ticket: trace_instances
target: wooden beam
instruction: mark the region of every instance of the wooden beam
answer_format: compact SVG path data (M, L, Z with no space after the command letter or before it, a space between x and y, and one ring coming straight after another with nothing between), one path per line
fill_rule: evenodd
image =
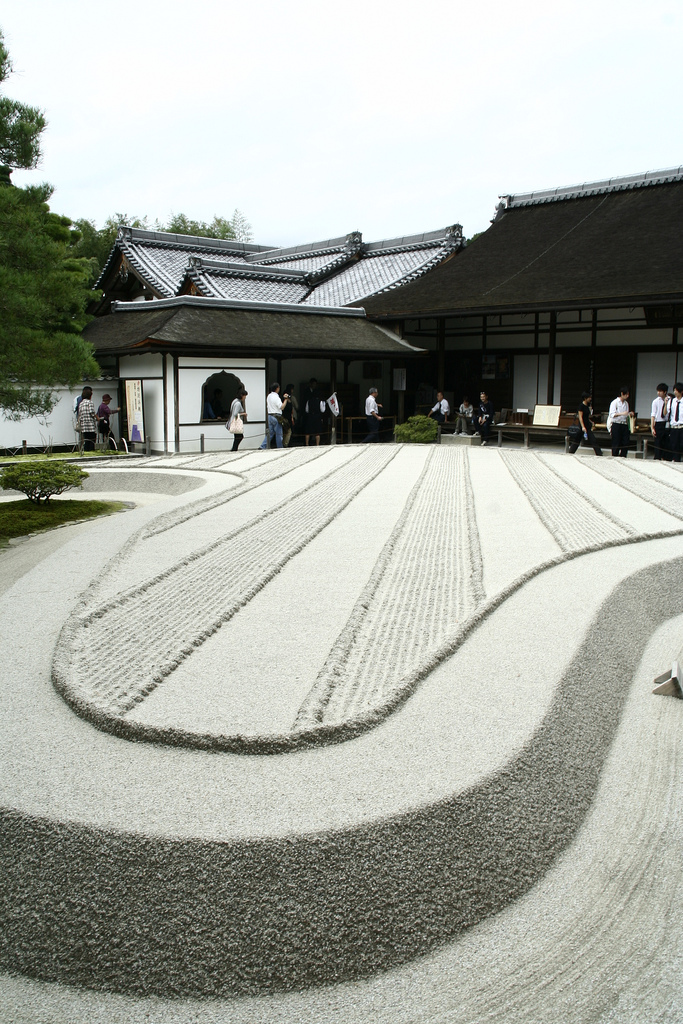
M549 339L548 362L547 396L547 400L546 404L551 405L555 404L554 403L556 341L557 315L555 311L550 312Z
M445 384L445 318L442 317L437 320L437 331L436 335L437 349L437 390L444 392Z

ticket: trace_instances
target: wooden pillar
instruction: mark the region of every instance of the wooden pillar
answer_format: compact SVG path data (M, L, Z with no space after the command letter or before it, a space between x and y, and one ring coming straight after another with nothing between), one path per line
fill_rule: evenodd
M330 394L334 394L336 390L336 359L334 356L330 361ZM332 416L331 425L330 444L334 446L337 442L336 417Z
M179 415L179 383L178 358L175 354L173 357L173 380L174 402L174 444L176 453L180 451L180 438Z
M163 386L163 417L164 423L163 427L164 449L164 454L168 454L168 398L167 375L168 354L164 353L162 358Z
M436 343L437 345L437 390L441 391L445 391L445 319L440 317L437 321Z
M588 387L592 395L594 394L595 382L595 369L596 359L597 337L598 313L597 309L593 309L591 321L591 345L590 368L590 375Z
M556 343L556 327L557 315L555 311L550 312L549 339L548 362L547 395L547 405L554 405L555 367Z

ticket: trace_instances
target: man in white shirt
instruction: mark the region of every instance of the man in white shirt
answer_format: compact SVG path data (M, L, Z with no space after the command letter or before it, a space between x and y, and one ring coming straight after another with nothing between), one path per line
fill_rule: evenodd
M620 397L614 399L610 405L608 418L611 422L612 452L613 457L627 457L628 449L630 443L629 426L629 420L634 414L630 413L628 400L630 392L628 388L621 388Z
M652 403L651 414L651 432L654 439L655 460L666 458L666 435L669 411L668 388L667 383L659 383L657 387L657 396Z
M450 413L450 406L447 400L445 399L442 391L438 391L436 403L428 414L431 419L432 415L438 423L448 422L448 416Z
M377 401L378 391L376 387L371 387L365 402L365 411L368 427L368 433L362 443L379 442L379 424L382 418L379 414L379 408L381 408Z
M670 400L669 407L669 422L668 443L672 461L679 464L682 460L683 448L683 382L677 382L674 386L674 397Z
M276 448L283 448L282 414L282 410L288 403L289 399L289 395L285 394L284 401L279 398L280 384L276 382L271 385L270 391L267 397L267 434L260 446L260 450L267 449L274 435L276 440Z

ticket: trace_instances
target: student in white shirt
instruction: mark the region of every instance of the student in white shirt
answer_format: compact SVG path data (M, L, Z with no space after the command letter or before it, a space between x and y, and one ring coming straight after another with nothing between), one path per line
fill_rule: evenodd
M432 415L438 423L448 422L448 416L450 413L450 406L447 400L445 399L442 391L437 391L437 401L436 403L428 414L431 419Z
M368 427L368 433L362 443L379 442L379 424L382 418L379 414L380 406L377 401L378 391L376 387L371 387L365 402L365 411Z
M630 412L628 399L630 393L628 387L622 387L619 397L614 399L610 405L608 419L611 425L612 447L612 457L627 457L628 449L630 442L629 421L635 414Z
M674 386L674 397L670 400L669 409L669 422L668 443L672 461L679 464L682 460L683 448L683 382L677 382Z
M283 447L282 415L282 410L287 404L289 400L289 395L285 393L283 401L279 396L280 387L279 383L275 382L271 386L267 399L267 434L259 448L262 450L268 448L270 442L275 435L277 449Z
M651 414L651 432L654 439L655 460L667 459L666 433L668 424L669 407L668 388L667 383L659 383L657 387L657 396L652 403Z

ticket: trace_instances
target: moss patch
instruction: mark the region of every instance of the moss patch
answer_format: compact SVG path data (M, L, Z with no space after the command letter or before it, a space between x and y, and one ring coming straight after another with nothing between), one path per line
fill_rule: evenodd
M0 503L0 545L6 545L9 539L51 529L57 526L103 515L122 510L126 505L122 502L116 502L96 500L62 500L52 501L46 504L37 505L26 499Z

